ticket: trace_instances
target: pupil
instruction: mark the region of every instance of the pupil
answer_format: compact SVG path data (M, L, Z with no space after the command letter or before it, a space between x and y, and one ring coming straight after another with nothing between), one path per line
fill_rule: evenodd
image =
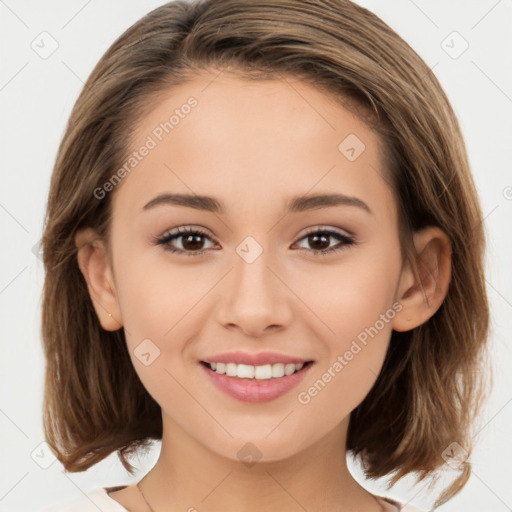
M184 243L183 244L186 249L192 249L196 248L197 249L201 244L201 235L193 234L189 234L191 235L187 235L184 239ZM190 246L188 248L187 246L190 242L190 240L193 240Z
M311 245L313 249L320 250L326 248L324 247L315 247L315 245L318 241L319 239L323 239L320 243L321 246L323 241L324 245L327 239L328 238L324 235L320 235L316 234L310 236L310 245ZM311 240L314 240L312 244L311 241Z

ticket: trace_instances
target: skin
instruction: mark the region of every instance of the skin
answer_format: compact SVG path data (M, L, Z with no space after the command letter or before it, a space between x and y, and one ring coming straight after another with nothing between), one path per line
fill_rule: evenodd
M382 509L373 496L355 481L346 466L346 436L350 413L367 396L382 367L392 330L407 331L427 321L440 306L447 292L450 275L450 250L448 238L439 228L429 227L413 235L420 265L421 286L408 264L403 263L399 245L397 207L388 184L382 179L381 140L368 126L324 93L294 78L249 82L229 73L197 75L192 82L172 88L156 102L151 113L140 120L132 145L136 151L159 124L193 95L199 103L122 181L114 192L111 249L89 228L77 233L78 260L101 324L107 330L124 329L133 365L145 387L162 408L163 436L160 457L141 485L154 511L196 509L203 511L375 511ZM301 384L277 399L259 404L242 402L226 395L211 384L198 360L235 349L253 353L268 350L316 361ZM402 308L308 404L301 404L296 395L312 386L361 333L397 302ZM346 205L286 214L285 205L294 194L337 192L359 198L372 210ZM206 253L193 257L171 253L151 240L179 226L199 227L208 234L195 245ZM142 207L161 192L188 193L213 196L225 204L226 212L221 214L165 204L143 212ZM353 236L357 242L329 255L315 255L312 249L340 246L333 236L316 245L304 235L309 228L322 228ZM134 512L149 510L137 489L132 485L112 493L111 497ZM261 255L250 264L238 255L236 248L249 235L264 249ZM365 143L365 150L352 162L337 147L351 133ZM148 337L159 348L161 355L145 367L133 352ZM258 448L261 458L249 468L236 454L248 441ZM192 248L179 236L169 243L178 248Z

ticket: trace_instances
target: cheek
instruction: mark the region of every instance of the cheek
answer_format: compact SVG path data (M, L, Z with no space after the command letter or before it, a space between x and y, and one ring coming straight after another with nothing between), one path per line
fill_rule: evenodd
M176 405L182 395L177 381L182 382L188 377L187 373L188 363L197 364L193 350L194 344L189 342L198 331L198 326L204 322L204 306L209 303L208 296L220 278L210 271L197 271L199 267L171 264L164 257L160 257L158 262L146 260L143 253L139 258L132 253L130 258L121 258L118 262L118 297L122 314L127 345L133 365L142 382L150 394L160 403L171 401Z
M127 346L134 368L145 388L156 402L172 410L190 409L190 397L184 392L179 383L186 381L187 371L183 363L187 353L187 342L197 326L197 320L194 309L204 292L204 287L191 287L190 282L177 272L164 274L158 267L138 267L134 264L124 268L124 280L119 295ZM194 410L195 414L201 414L199 410Z
M335 301L336 307L331 310L329 314L324 310L326 320L334 332L322 338L325 354L318 362L314 370L303 383L297 393L297 400L309 418L322 417L326 428L334 427L363 401L376 381L385 359L392 331L392 320L396 311L385 293L380 295L374 294L354 294L350 295L338 294Z
M381 331L380 339L374 338L366 345L356 342L346 351L333 354L328 363L319 367L312 377L306 380L297 393L297 403L302 417L307 418L314 424L322 421L322 429L329 431L337 425L353 411L365 398L372 388L377 378L383 363L389 338Z
M194 307L213 284L211 275L204 280L192 270L169 263L162 256L157 263L143 256L138 259L135 255L128 260L121 261L119 265L119 291L118 295L124 326L128 334L166 340L181 328L182 321L192 315Z
M384 251L372 253L368 251L355 252L340 263L334 266L319 266L307 276L305 271L301 277L303 288L301 292L311 310L324 324L327 332L331 334L329 344L341 349L348 338L356 337L364 329L373 325L392 306L400 269L400 257L398 251L392 250L387 255Z
M297 397L300 404L310 410L309 414L314 415L317 408L319 413L330 409L333 413L329 420L335 424L352 411L367 395L380 373L387 351L392 331L392 321L400 305L394 301L394 293L400 270L400 259L399 250L392 249L386 254L382 252L376 256L366 253L362 253L337 269L320 279L318 274L308 282L308 302L321 320L326 329L321 329L326 334L319 339L327 356L321 359L315 371L303 384Z

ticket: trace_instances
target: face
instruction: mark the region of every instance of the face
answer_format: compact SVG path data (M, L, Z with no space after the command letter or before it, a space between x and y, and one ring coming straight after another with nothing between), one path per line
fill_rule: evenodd
M392 192L384 180L380 137L330 97L297 79L250 82L229 74L205 75L171 89L139 123L131 148L138 153L137 162L113 192L112 261L116 293L132 363L144 386L162 408L164 429L179 430L212 451L234 460L246 441L256 446L263 461L285 458L314 444L345 423L350 413L367 395L380 372L390 339L402 264L399 242L397 209ZM189 194L193 201L181 199L161 196ZM327 196L331 199L296 199L304 196ZM205 362L217 363L215 372ZM224 369L237 376L216 373ZM253 371L259 377L248 380Z

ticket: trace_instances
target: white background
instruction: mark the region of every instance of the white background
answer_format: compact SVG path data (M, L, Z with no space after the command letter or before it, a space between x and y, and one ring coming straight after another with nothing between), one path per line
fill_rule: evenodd
M41 452L42 433L41 412L44 363L40 335L40 297L44 275L43 265L33 250L40 238L50 178L58 144L73 105L86 78L103 53L120 34L144 14L165 2L154 0L148 1L50 0L46 2L7 0L0 2L1 44L0 98L2 111L0 140L2 160L0 199L1 250L0 255L1 368L0 425L1 438L0 511L29 512L75 496L93 487L125 484L139 479L157 460L159 444L148 454L132 461L141 467L135 478L127 476L115 454L85 473L65 474L58 460L44 470L31 456ZM461 122L483 210L488 238L487 278L492 314L492 347L496 383L485 414L486 423L471 459L474 473L462 493L437 510L445 512L497 512L512 510L512 342L512 246L511 241L512 193L512 3L508 0L451 1L435 0L362 0L358 1L377 14L396 30L432 67L446 91ZM408 489L405 481L386 492L381 482L364 482L365 488L427 508L432 503L422 485ZM470 44L467 50L456 59L447 54L441 42L455 30ZM45 30L59 43L56 51L45 60L30 47ZM462 40L451 37L445 42L459 50ZM356 466L351 466L356 476L363 482ZM47 454L39 460L51 462Z

